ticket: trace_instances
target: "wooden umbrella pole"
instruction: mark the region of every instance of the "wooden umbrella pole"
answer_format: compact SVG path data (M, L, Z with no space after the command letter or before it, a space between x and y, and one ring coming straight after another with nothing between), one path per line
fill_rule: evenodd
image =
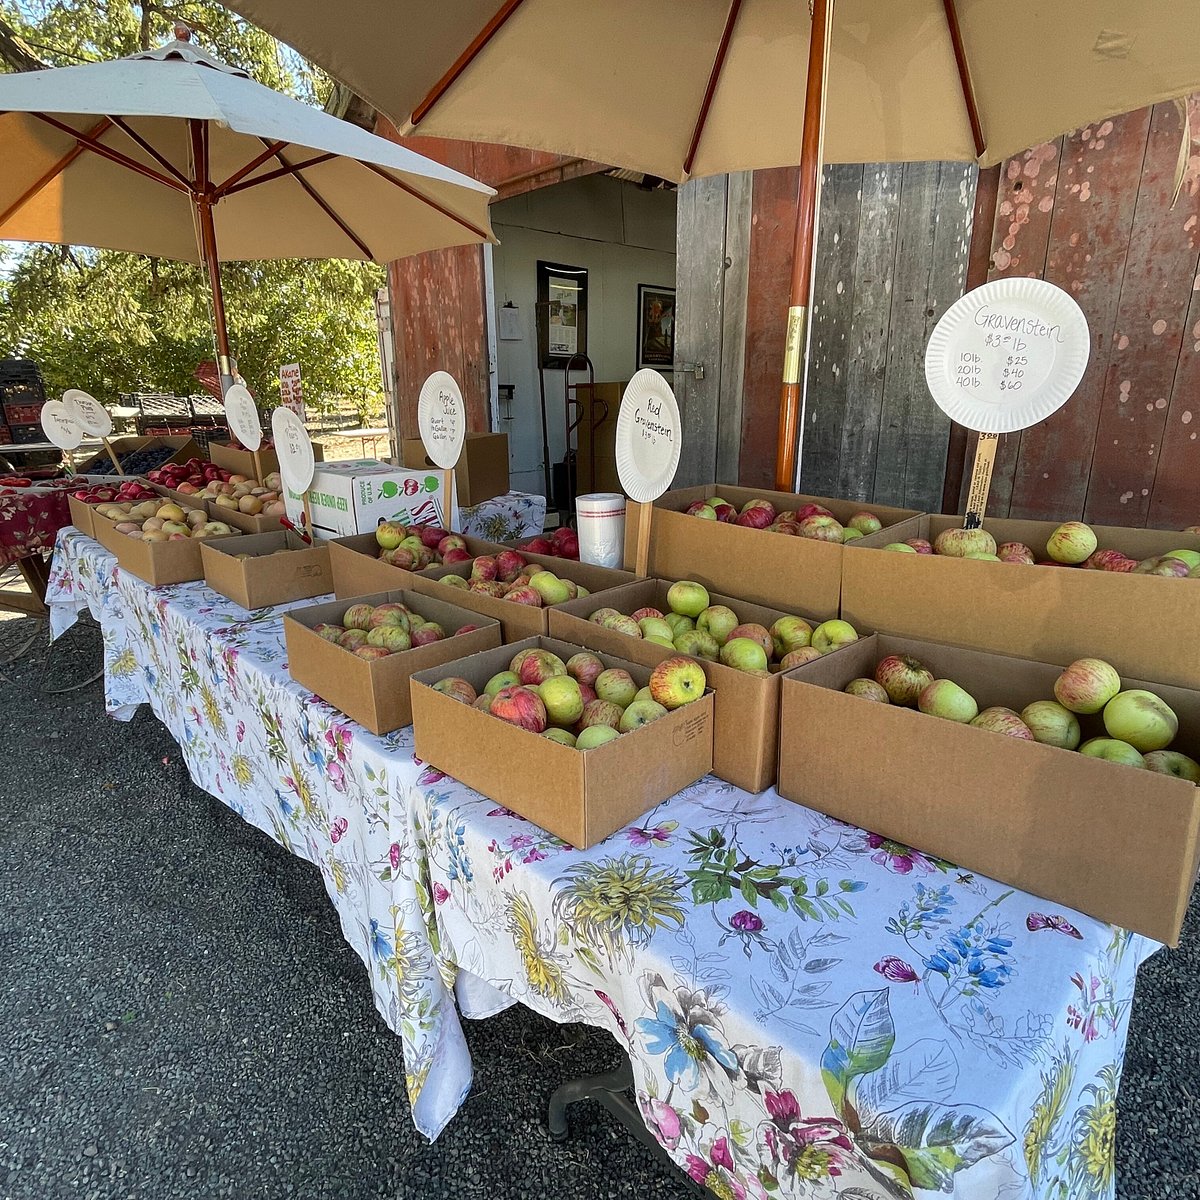
M794 491L803 407L806 344L812 285L812 265L821 177L825 95L834 5L834 0L813 0L799 176L797 211L777 441L775 484L777 491Z
M233 382L231 359L214 221L212 208L214 203L213 190L209 174L207 131L204 121L189 120L195 181L193 187L193 198L197 216L199 249L208 275L213 302L213 312L218 368L223 396Z

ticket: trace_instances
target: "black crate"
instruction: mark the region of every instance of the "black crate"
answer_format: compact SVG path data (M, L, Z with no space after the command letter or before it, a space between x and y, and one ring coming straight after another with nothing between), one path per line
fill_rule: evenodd
M16 425L40 423L40 416L44 401L28 403L19 403L5 402L3 406L4 422L9 425Z
M13 444L26 444L46 441L47 439L40 423L16 424L9 426Z
M0 402L5 406L25 406L43 403L46 399L45 389L40 380L0 380Z

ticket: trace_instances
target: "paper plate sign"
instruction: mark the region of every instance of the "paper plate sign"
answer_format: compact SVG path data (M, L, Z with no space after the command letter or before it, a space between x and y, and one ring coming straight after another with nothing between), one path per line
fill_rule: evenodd
M311 484L315 467L312 443L303 422L290 410L279 406L272 414L272 432L281 475L286 486L295 494L304 494Z
M63 393L62 402L68 413L86 434L102 438L106 437L113 431L113 419L105 408L88 393L79 389L70 389Z
M48 441L59 448L68 451L78 448L84 437L84 429L62 400L49 400L43 404L40 415L41 424Z
M418 423L419 433L428 458L441 469L449 470L455 466L461 454L466 432L466 412L461 390L452 375L444 371L437 371L430 375L421 388L418 401Z
M224 408L229 429L241 444L252 452L257 451L262 445L262 426L256 405L252 396L244 385L236 383L230 386L224 397Z
M1038 279L1012 278L990 282L968 293L952 306L939 321L929 341L925 361L926 381L934 401L953 421L981 433L1002 434L1024 429L1049 417L1070 398L1082 378L1091 351L1087 320L1073 297L1054 285Z
M681 448L681 425L678 407L673 391L661 374L651 369L641 369L633 376L623 394L615 435L616 462L621 485L629 498L642 503L651 503L669 488L677 470Z

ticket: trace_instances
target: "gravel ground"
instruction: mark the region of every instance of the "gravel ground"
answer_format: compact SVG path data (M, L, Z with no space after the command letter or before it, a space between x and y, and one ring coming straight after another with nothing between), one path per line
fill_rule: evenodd
M0 621L0 755L6 764L0 786L0 1098L0 1199L222 1197L317 1200L424 1197L684 1200L693 1195L678 1172L661 1164L593 1103L572 1108L572 1141L555 1147L543 1131L546 1098L559 1081L618 1065L619 1051L607 1035L578 1026L558 1026L520 1008L466 1028L477 1072L473 1091L457 1118L433 1147L416 1134L409 1119L399 1044L375 1014L361 963L344 942L318 875L191 784L174 742L147 710L126 726L104 717L100 683L48 698L40 691L85 679L99 663L99 637L89 621L47 655L41 636L25 658L2 664L38 627L23 618ZM1200 1199L1200 914L1194 905L1185 949L1152 958L1140 975L1118 1124L1119 1200Z

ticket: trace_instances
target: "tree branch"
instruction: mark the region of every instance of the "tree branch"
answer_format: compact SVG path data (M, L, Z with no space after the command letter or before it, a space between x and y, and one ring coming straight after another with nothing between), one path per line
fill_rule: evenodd
M12 72L23 72L46 69L47 65L36 57L9 23L0 16L0 61Z

